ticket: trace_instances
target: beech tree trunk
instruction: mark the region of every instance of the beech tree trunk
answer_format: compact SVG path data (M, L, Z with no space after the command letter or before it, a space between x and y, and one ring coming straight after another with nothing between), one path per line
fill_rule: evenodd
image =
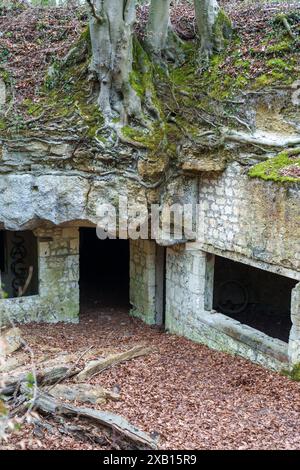
M136 16L135 12L136 0L93 0L87 0L90 12L90 32L92 47L92 58L91 69L95 74L98 80L100 89L99 92L98 103L106 121L111 123L113 118L120 116L123 126L127 123L128 117L133 117L140 118L142 113L140 99L130 83L130 75L132 71L132 34Z
M146 32L146 36L145 43L150 53L158 57L160 56L162 52L166 47L168 36L168 31L170 23L170 0L152 0L151 3L149 13L149 19L147 25Z
M204 64L208 62L209 58L215 50L219 51L221 47L220 41L216 34L215 27L218 16L220 12L220 8L218 4L217 0L194 0L195 13L196 17L196 21L200 38L200 60Z
M170 17L170 10L171 0L151 0L149 12L149 17L146 28L146 35L144 43L146 49L153 59L158 62L163 66L163 59L170 60L178 65L185 60L182 46L182 42L172 28Z

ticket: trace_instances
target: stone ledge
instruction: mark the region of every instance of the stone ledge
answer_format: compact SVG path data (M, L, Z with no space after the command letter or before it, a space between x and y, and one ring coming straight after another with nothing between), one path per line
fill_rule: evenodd
M245 344L254 350L259 351L266 355L274 358L283 363L289 363L288 354L288 344L278 339L269 337L265 333L258 331L251 327L243 324L220 313L202 312L198 319L200 321L232 338L240 343Z

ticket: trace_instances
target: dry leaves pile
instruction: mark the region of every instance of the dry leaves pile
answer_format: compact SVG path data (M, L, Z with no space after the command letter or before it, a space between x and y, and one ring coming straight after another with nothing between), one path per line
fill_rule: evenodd
M25 98L32 98L44 80L47 69L54 60L64 57L74 42L78 38L87 22L87 18L80 9L48 8L30 8L23 7L12 10L0 10L0 67L5 67L13 77L16 94L16 98L20 101Z
M117 350L126 350L138 343L143 343L154 347L155 352L108 369L90 380L90 384L97 384L120 393L121 400L97 406L99 409L112 411L123 416L142 429L154 436L159 435L159 447L167 449L295 449L300 447L300 384L255 365L243 359L214 351L185 339L169 335L145 325L122 312L106 310L101 313L91 311L83 317L79 325L27 325L22 327L23 335L32 346L37 358L49 353L55 355L60 349L71 353L86 349L87 345L104 354ZM3 448L20 448L20 443L26 448L67 449L104 449L108 446L91 444L51 431L43 430L38 436L33 434L33 426L27 425L18 433L12 436ZM60 426L50 421L51 426Z

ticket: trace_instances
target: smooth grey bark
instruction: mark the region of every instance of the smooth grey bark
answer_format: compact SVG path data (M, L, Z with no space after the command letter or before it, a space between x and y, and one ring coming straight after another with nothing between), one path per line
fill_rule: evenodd
M196 17L196 21L201 42L200 47L200 61L204 64L208 62L209 58L215 50L220 51L221 45L218 37L216 37L215 30L216 21L217 21L220 10L217 0L194 0L195 13Z
M141 118L142 112L140 99L130 83L130 75L132 71L133 50L132 39L133 26L135 22L136 16L135 12L136 0L94 0L87 0L90 12L90 32L92 47L92 55L91 70L96 76L100 87L98 101L99 106L107 123L112 122L112 118L120 116L122 125L127 123L129 117Z
M147 51L155 61L160 62L163 66L163 58L179 63L184 60L183 50L181 46L182 42L172 28L170 18L170 8L171 0L151 0L149 12L149 17L146 28L146 34L144 44Z
M149 52L157 56L160 56L162 52L166 47L168 36L168 30L170 26L170 0L152 0L150 6L148 24L147 22L145 43Z

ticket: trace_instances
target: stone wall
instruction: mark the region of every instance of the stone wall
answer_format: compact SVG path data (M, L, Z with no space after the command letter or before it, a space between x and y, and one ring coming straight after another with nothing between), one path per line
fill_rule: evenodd
M249 178L245 172L245 168L236 162L229 165L225 172L221 174L211 173L207 176L203 175L199 180L199 236L198 240L202 245L203 250L208 251L217 249L243 255L248 258L298 271L300 270L300 194L296 187Z
M292 292L291 313L292 327L289 340L289 356L292 364L300 364L300 283L298 283Z
M169 331L180 334L187 337L191 337L191 328L194 322L195 315L204 309L205 270L204 255L199 251L187 251L184 246L178 246L175 248L168 248L166 260L166 327Z
M79 308L79 234L77 228L61 228L41 229L35 231L38 241L38 249L39 265L38 269L39 287L39 294L37 295L20 298L4 299L0 300L0 318L5 321L8 316L18 322L42 321L53 322L63 321L74 322L78 322Z
M155 242L147 240L130 240L130 302L132 306L131 313L134 316L140 318L145 322L149 324L155 324L156 320L156 304L155 300L156 290L155 261L156 263L156 246Z
M219 313L211 313L213 274L213 257L197 249L193 249L191 243L189 248L182 246L168 248L167 253L166 316L166 329L172 333L184 336L190 339L206 345L214 349L245 357L268 368L280 370L287 367L288 359L288 345L282 341L271 338L261 332ZM295 294L294 303L298 302Z

